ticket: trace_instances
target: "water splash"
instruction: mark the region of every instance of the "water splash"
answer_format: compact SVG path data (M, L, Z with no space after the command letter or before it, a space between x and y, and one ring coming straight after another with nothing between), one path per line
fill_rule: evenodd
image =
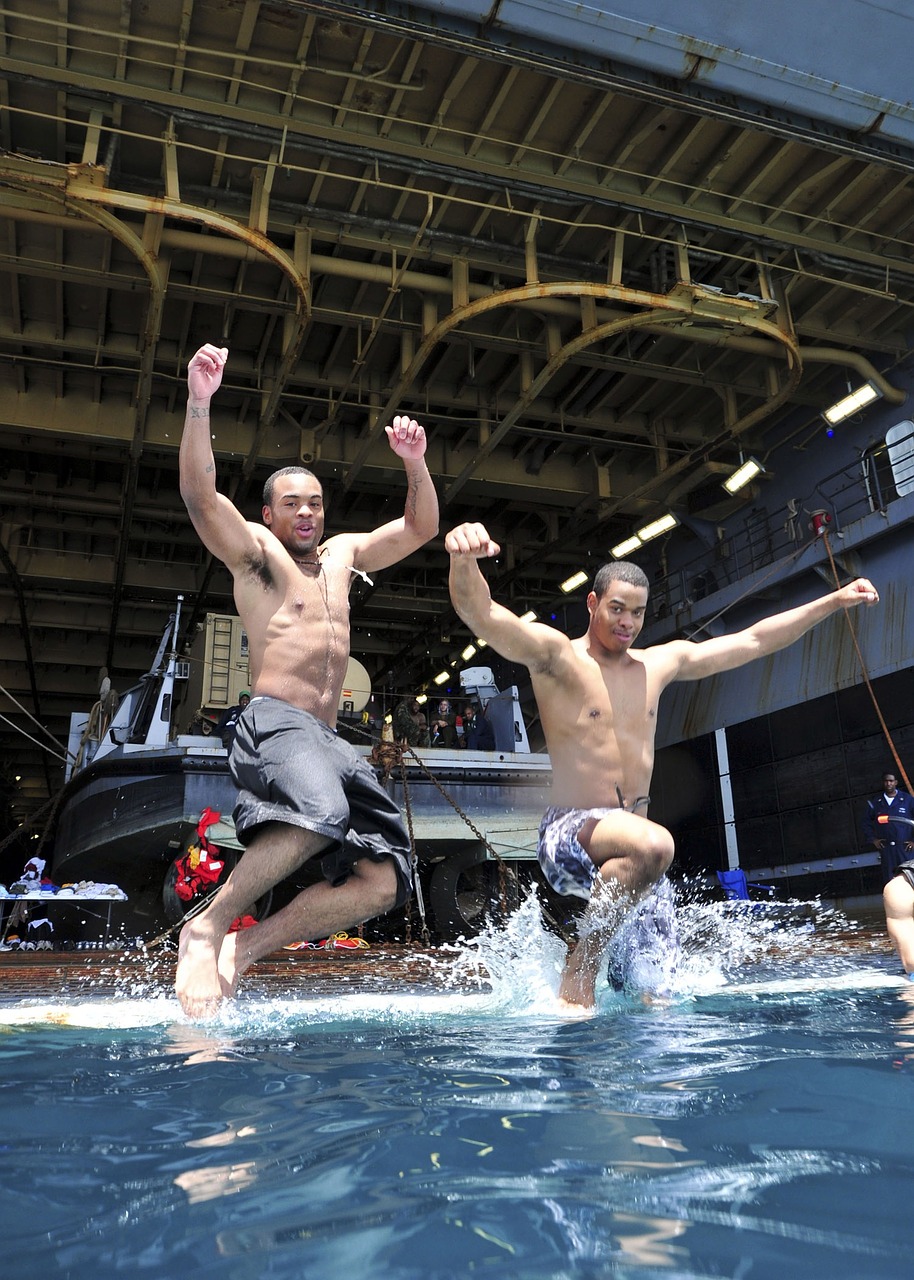
M779 903L777 911L755 910L756 904L708 902L701 882L672 884L665 879L624 918L607 944L597 983L597 1011L607 1013L629 1006L685 1001L734 989L750 993L797 983L839 984L856 974L861 983L893 981L887 975L861 969L861 951L847 944L857 928L839 912L820 903ZM399 957L404 988L386 966L337 975L331 989L292 991L266 998L253 992L227 1004L215 1021L227 1028L264 1018L266 1026L293 1022L338 1023L351 1020L397 1024L440 1018L517 1017L568 1018L568 1010L556 1002L568 946L549 925L535 888L531 888L516 910L504 920L487 924L479 934L420 957L424 972L417 980L412 957ZM137 946L140 963L116 968L113 1000L111 972L85 982L78 996L32 1002L0 1010L0 1027L35 1022L66 1025L140 1027L184 1020L171 988L171 959Z
M487 924L480 933L468 939L464 938L451 950L456 956L455 970L466 984L486 985L490 990L493 1011L555 1013L558 987L567 952L566 944L546 927L540 902L532 888L516 910L504 922Z
M824 980L859 967L859 959L843 947L836 953L835 944L859 929L840 912L817 901L769 904L702 902L698 885L687 882L674 885L664 877L624 918L608 942L597 982L597 1007L607 1008L620 996L628 1000L679 1000L720 991L751 976L762 979L767 961L770 971L815 972ZM457 967L466 982L490 987L493 1011L504 1013L533 1012L554 1015L559 981L567 952L566 944L548 928L536 892L532 888L517 910L503 923L487 925L480 934L449 949L457 956Z

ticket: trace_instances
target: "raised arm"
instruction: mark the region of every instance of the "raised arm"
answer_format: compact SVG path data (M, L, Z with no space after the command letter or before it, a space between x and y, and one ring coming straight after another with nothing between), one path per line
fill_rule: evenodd
M824 619L842 609L850 609L862 603L872 605L878 602L878 593L870 581L861 577L848 585L808 603L764 619L741 632L696 643L675 640L669 647L677 659L674 680L692 680L735 668L787 647Z
M188 401L179 455L180 491L194 527L205 546L231 569L253 548L255 541L251 528L231 502L216 490L215 462L212 447L210 409L211 398L220 386L228 350L207 344L197 351L188 364Z
M469 522L458 526L446 535L445 548L450 556L449 591L455 610L474 636L484 639L498 654L536 670L545 671L556 661L562 649L568 646L567 638L561 633L543 624L523 621L510 610L492 600L488 585L479 567L479 560L497 556L501 547L491 539L483 524Z
M403 559L431 539L438 531L439 512L437 494L425 461L427 443L424 428L406 415L393 418L393 424L385 428L390 447L403 463L407 481L407 491L403 517L387 523L368 533L347 536L354 536L353 567L368 571L385 568Z

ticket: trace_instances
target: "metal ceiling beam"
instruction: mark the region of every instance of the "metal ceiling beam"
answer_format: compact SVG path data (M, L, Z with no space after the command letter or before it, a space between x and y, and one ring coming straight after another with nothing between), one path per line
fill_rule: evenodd
M540 198L580 196L605 206L624 207L703 227L810 252L825 251L906 277L914 277L914 266L909 245L898 245L894 252L888 237L859 232L857 245L840 241L836 234L812 236L797 228L806 220L800 211L785 211L776 224L770 220L771 210L763 206L739 217L725 211L720 193L702 192L686 211L685 192L678 183L661 180L662 191L646 194L640 175L609 167L583 163L557 177L541 166L527 176ZM254 126L266 144L286 143L284 165L296 168L288 147L299 135L350 148L354 157L375 156L386 163L402 159L410 167L417 161L431 159L425 144L413 142L414 126L400 122L403 137L390 130L382 136L377 122L361 114L356 127L344 121L326 125L320 115L287 118L279 128L274 114L220 101L216 115L215 103L197 99L193 105L214 132L224 131L229 122ZM37 65L0 55L0 71L14 77L43 78L48 84L68 86L111 102L112 81L66 68ZM433 167L443 174L449 170L463 173L466 181L478 189L480 175L503 183L503 165L467 151L472 139L457 140L449 132L447 149L439 137ZM179 121L190 105L187 95L124 81L115 86L119 101L155 105ZM250 156L249 164L263 164L262 158ZM351 175L339 175L345 181L360 181ZM375 125L374 137L366 129L366 123Z

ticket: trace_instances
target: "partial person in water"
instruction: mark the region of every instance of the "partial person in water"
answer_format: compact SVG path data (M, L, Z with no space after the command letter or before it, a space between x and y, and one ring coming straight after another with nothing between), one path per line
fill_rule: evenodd
M233 818L245 853L207 909L183 926L175 987L185 1013L195 1017L214 1013L250 963L292 941L329 936L383 913L406 900L411 888L409 842L398 811L365 761L334 730L349 654L349 591L353 578L397 563L433 537L438 527L438 499L425 462L426 438L423 427L405 415L385 428L391 449L404 465L408 485L403 516L370 532L340 534L324 541L325 506L321 482L304 466L287 467L268 477L263 494L262 525L247 521L216 486L209 403L222 381L228 350L207 344L194 355L188 366L188 404L180 452L180 491L202 543L233 573L235 602L249 640L252 698L237 723L229 765L240 794ZM274 886L317 856L324 879L302 891L292 902L256 926L230 933L229 924Z
M893 875L884 888L883 897L887 929L909 981L914 982L914 861L907 861L897 866Z
M551 802L540 827L538 858L548 881L558 893L578 895L588 901L577 944L566 963L558 995L568 1006L594 1007L596 975L609 938L625 915L661 877L673 861L674 843L670 831L647 817L658 704L663 689L673 681L694 680L734 668L787 647L819 622L841 609L879 601L875 587L863 578L809 603L762 620L742 632L698 642L677 640L638 651L632 648L644 624L649 584L641 568L626 562L607 563L598 572L586 602L591 621L585 634L575 640L538 621L526 622L492 598L478 561L496 556L500 549L482 524L466 522L449 532L444 543L451 557L450 592L455 609L468 628L501 655L528 668L552 765Z

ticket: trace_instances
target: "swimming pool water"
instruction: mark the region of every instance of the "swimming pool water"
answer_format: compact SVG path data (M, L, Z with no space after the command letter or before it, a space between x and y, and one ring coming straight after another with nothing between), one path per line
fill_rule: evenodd
M392 1277L717 1277L881 1280L909 1276L914 1235L911 1116L914 1088L914 995L887 958L801 967L792 961L740 971L740 983L650 1004L604 990L594 1019L564 1022L529 979L509 992L347 994L318 1000L238 1000L217 1023L191 1026L168 997L0 1009L0 1088L3 1120L0 1201L5 1276L15 1277Z

